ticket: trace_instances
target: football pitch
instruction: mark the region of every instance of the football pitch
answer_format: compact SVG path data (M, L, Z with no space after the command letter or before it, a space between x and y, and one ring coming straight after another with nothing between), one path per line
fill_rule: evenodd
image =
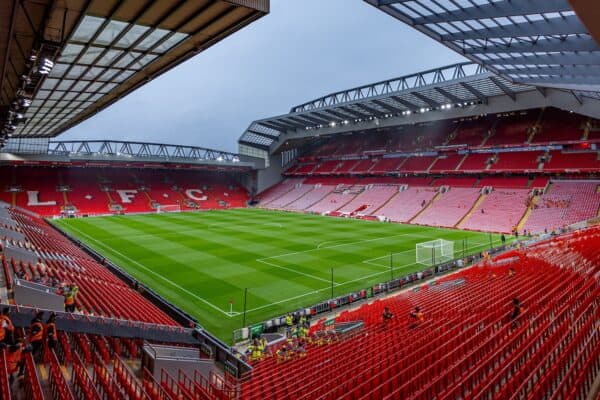
M417 243L435 239L452 240L457 258L462 255L464 239L468 253L479 252L490 247L490 238L495 246L500 243L499 235L419 226L376 222L254 209L229 210L186 213L171 213L67 219L52 222L81 240L167 300L197 318L202 326L229 344L232 339L232 330L242 327L244 292L247 287L246 310L246 324L259 322L331 297L332 276L334 297L388 280L391 276L390 259L394 277L425 269L424 265L416 263L415 247Z

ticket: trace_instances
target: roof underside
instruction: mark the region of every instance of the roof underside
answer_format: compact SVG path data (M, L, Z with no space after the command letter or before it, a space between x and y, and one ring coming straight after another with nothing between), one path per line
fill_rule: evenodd
M557 89L571 95L582 105L584 98L600 100L600 47L573 10L568 0L363 0L431 37L468 58L473 63L464 63L376 83L331 94L292 108L289 114L253 122L240 139L240 143L272 151L279 145L284 133L287 138L299 135L298 131L311 131L316 136L333 129L339 131L340 125L349 125L344 131L361 128L365 121L390 121L427 111L486 104L491 97L505 96L518 103L518 94L536 92L545 97L545 91Z
M487 103L488 99L499 96L506 96L517 102L517 94L534 91L543 92L543 89L532 85L516 84L501 76L493 73L478 64L466 62L375 83L330 94L292 108L288 114L254 121L240 138L240 143L272 151L272 145L277 144L286 132L311 131L317 136L322 128L347 126L358 129L367 121L383 121L394 118L410 118L411 115L436 110L474 106ZM598 92L580 92L570 91L574 96L600 99Z
M543 86L595 91L600 90L600 47L573 9L568 0L363 0L384 12L420 31L457 52L514 82Z
M24 114L25 120L12 135L16 137L53 137L93 115L150 80L209 47L220 40L269 12L269 0L73 0L65 1L41 0L7 0L0 2L0 17L7 24L0 24L0 55L1 87L0 120L7 115L8 109L19 98L29 98L33 101ZM49 74L39 75L40 64L44 58L53 61L54 65ZM33 53L37 59L30 59Z

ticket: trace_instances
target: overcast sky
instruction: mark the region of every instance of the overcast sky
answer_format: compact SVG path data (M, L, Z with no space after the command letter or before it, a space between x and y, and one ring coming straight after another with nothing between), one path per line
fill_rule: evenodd
M332 92L393 77L463 61L459 55L360 0L271 0L271 10L269 14L151 82L108 108L62 135L60 139L118 139L195 145L237 152L237 139L253 120L286 113L293 106Z

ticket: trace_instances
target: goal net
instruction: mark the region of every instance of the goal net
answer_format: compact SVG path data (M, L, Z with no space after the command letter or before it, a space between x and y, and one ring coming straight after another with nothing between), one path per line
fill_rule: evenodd
M438 239L429 241L416 244L416 262L424 265L431 266L443 263L454 259L454 242L442 239Z
M170 205L157 205L156 210L157 213L174 212L180 212L182 207L178 204L172 204Z

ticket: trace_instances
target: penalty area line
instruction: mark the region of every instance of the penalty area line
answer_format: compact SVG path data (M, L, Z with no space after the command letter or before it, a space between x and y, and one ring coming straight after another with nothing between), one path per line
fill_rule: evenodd
M331 283L331 280L329 280L313 275L309 274L290 268L286 267L266 261L264 261L270 258L265 258L267 259L256 259L255 261L262 263L269 266L279 268L290 272L308 277L317 280L324 282ZM339 284L334 281L334 286L338 286Z
M308 292L303 294L288 298L277 301L254 308L246 311L248 313L260 310L301 298L321 292L327 290L331 290L331 286L323 288ZM350 280L335 284L335 286L345 286L345 285L357 282L377 276L389 273L389 266L385 271L381 271L363 276ZM413 263L404 264L393 268L395 272L410 266L416 265L419 263L415 262ZM467 250L475 249L481 247L487 243L476 242L477 245L468 247ZM380 264L373 264L381 267L383 266ZM364 260L365 263L370 260Z

